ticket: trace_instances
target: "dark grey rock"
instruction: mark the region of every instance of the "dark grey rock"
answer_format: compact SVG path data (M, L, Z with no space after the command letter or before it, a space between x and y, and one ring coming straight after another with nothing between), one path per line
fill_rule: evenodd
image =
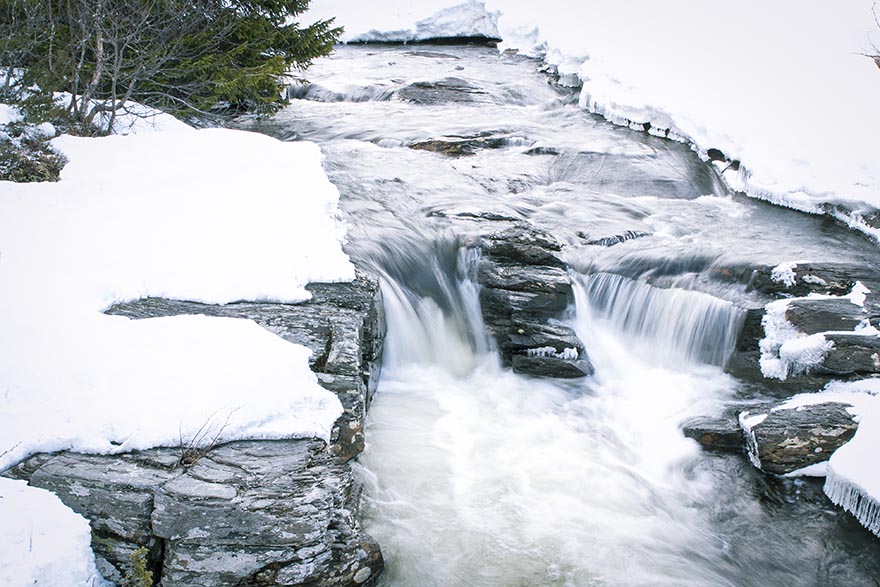
M880 337L854 334L827 334L824 338L834 343L833 347L824 358L820 368L822 373L838 377L843 376L859 376L880 373Z
M580 378L592 375L594 371L592 365L588 360L570 359L553 356L536 355L534 356L517 354L512 356L512 367L515 372L539 377L565 379L571 379Z
M104 576L122 584L130 570L130 554L146 546L148 565L161 575L163 587L214 587L248 585L279 585L354 586L364 583L357 578L378 576L384 563L378 545L359 529L358 517L361 488L348 465L339 457L330 453L321 440L301 439L295 440L234 442L209 449L189 467L180 464L183 449L156 449L123 455L87 455L72 453L34 457L16 471L32 470L30 484L54 491L64 503L90 520L94 531L93 545Z
M754 463L764 471L775 474L785 474L827 460L835 450L850 440L857 430L857 424L847 410L848 405L836 402L827 402L806 407L745 412L744 416L754 416L764 412L768 416L761 422L750 427L743 427L750 455Z
M613 246L627 241L644 237L651 235L645 232L634 230L627 230L620 234L594 239L588 239L586 244L607 247Z
M482 254L476 274L480 287L480 301L483 318L488 330L496 342L503 362L517 372L540 377L575 378L590 375L593 371L586 350L571 328L558 322L573 301L572 285L564 263L556 254L562 247L548 234L526 225L519 225L483 237Z
M744 446L743 433L738 423L734 417L728 418L694 420L686 424L683 429L684 435L695 440L705 449L728 452L741 452Z
M786 312L786 319L802 332L809 335L822 332L833 331L852 331L863 321L869 317L862 307L842 298L843 299L797 299L791 301Z
M507 138L503 137L453 137L432 139L414 142L409 145L410 149L435 152L449 156L456 157L473 155L482 150L487 149L497 149L502 148L507 145Z
M398 99L416 104L426 105L448 103L470 103L492 101L489 93L468 81L460 78L449 77L440 80L430 81L420 81L412 83L398 90L394 94Z

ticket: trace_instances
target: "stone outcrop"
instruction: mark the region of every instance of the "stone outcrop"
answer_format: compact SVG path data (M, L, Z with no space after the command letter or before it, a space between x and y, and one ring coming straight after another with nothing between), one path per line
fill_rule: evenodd
M765 312L764 307L748 309L744 325L737 340L735 352L727 366L727 371L736 377L758 383L774 393L785 394L820 389L832 379L852 379L880 373L880 336L855 332L857 327L880 326L880 273L873 268L844 265L822 264L797 264L785 280L773 273L773 267L741 268L726 268L717 275L723 279L738 280L748 284L749 288L766 295L771 299L790 298L784 317L797 330L805 336L820 334L833 345L820 363L802 372L791 374L784 380L764 378L759 363L761 356L759 345L765 334L762 322ZM853 303L846 297L859 281L869 290L862 307ZM810 294L840 297L810 298Z
M835 450L850 440L857 430L857 424L847 409L850 405L837 402L827 402L796 408L784 408L777 404L763 409L743 412L739 419L745 436L750 458L755 465L766 472L776 474L785 474L828 460Z
M92 521L93 545L102 574L121 585L131 572L131 556L139 551L163 587L192 587L298 585L337 587L362 585L381 572L383 562L378 545L358 527L360 487L346 462L330 453L321 440L300 439L294 440L234 442L211 449L189 466L181 464L184 448L161 448L114 456L67 453L34 456L6 473L56 493L65 504Z
M593 370L583 346L571 328L554 320L562 318L565 310L573 301L572 285L565 264L557 255L562 247L551 236L531 227L521 225L486 236L482 242L482 255L477 272L477 280L481 286L480 299L483 318L489 331L495 339L503 362L519 373L546 377L575 378L590 375Z
M288 341L306 346L314 352L309 362L321 385L338 395L345 411L332 428L330 447L319 439L245 441L204 448L188 447L160 448L120 455L88 455L69 452L36 455L4 473L56 493L64 503L90 520L93 530L93 545L102 574L123 585L132 569L132 557L143 559L162 587L286 586L353 587L370 583L382 570L383 562L378 544L360 530L358 520L361 489L347 461L364 449L363 424L367 407L377 382L385 332L378 281L360 273L354 283L310 284L311 300L296 304L238 303L219 306L160 299L145 299L113 306L106 312L135 319L184 314L195 314L250 319Z
M209 305L191 302L152 298L114 305L106 313L137 319L185 314L194 314L249 319L288 341L305 346L312 350L310 365L322 386L338 395L345 412L336 423L331 434L331 444L334 451L347 460L360 453L364 447L363 424L367 406L378 382L385 325L378 283L374 278L361 273L353 283L311 284L306 287L312 295L311 300L296 304L282 304L243 302L224 305Z

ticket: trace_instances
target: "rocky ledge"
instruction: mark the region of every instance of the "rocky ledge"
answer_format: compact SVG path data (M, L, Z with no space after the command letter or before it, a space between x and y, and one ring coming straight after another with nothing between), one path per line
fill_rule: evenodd
M576 378L591 375L593 370L585 349L573 330L559 321L565 311L573 302L573 290L566 264L557 256L562 247L552 236L530 226L519 226L490 234L481 240L482 255L477 272L477 280L481 286L480 299L483 318L488 330L495 339L503 362L512 367L515 372L537 376L561 378Z
M353 284L310 284L311 300L298 304L241 303L216 306L158 299L141 300L112 307L108 312L136 319L179 314L201 314L251 319L287 340L307 346L313 351L311 365L322 385L338 395L345 410L334 427L329 448L321 439L242 441L196 450L191 447L160 448L122 455L88 455L69 452L35 455L3 474L55 492L65 504L91 521L94 548L102 574L118 584L134 584L133 570L142 563L153 573L153 584L167 587L277 586L350 587L368 584L383 570L383 559L377 542L361 531L358 521L361 489L347 461L363 449L363 420L378 375L384 328L378 283L361 274Z

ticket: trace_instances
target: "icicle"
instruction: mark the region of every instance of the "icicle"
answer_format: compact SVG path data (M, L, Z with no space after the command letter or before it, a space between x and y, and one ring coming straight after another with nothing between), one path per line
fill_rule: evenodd
M824 491L831 501L856 517L860 523L875 535L880 536L880 502L864 492L861 488L835 472L830 463L827 468L827 473Z
M751 463L758 469L762 469L759 454L756 436L753 431L753 427L758 425L766 419L769 414L760 414L752 416L749 411L744 411L739 414L738 420L745 439L747 450L747 454Z

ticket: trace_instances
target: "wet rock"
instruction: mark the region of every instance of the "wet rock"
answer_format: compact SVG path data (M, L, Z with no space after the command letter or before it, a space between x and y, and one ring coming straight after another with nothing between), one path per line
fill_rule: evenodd
M288 341L306 346L312 350L310 366L319 376L319 383L339 396L345 411L335 425L331 437L333 449L347 460L360 453L364 447L363 425L366 409L378 381L385 327L378 281L360 272L352 283L312 284L306 286L313 298L298 304L280 304L243 302L224 305L213 305L153 298L113 305L106 313L135 319L186 314L196 314L249 319Z
M880 337L854 334L828 334L824 337L833 343L833 347L826 355L819 369L824 374L828 374L836 377L847 376L861 376L880 373Z
M786 474L808 466L826 461L835 450L850 440L857 430L857 424L847 409L848 405L834 401L796 408L782 408L778 404L766 410L743 412L740 417L740 423L745 434L750 457L755 465L766 472L776 474Z
M482 256L477 271L477 280L481 286L480 299L484 322L496 341L503 362L517 372L542 377L575 378L591 375L592 368L585 349L573 330L557 321L573 301L573 291L565 265L556 254L562 247L549 235L524 224L486 236L482 243Z
M857 280L861 281L873 291L878 291L874 284L880 284L880 272L873 268L854 265L809 263L798 263L792 269L793 279L788 281L773 275L774 266L762 266L736 272L743 275L751 288L770 295L777 296L805 297L811 293L840 296L848 294Z
M578 235L588 240L586 244L607 247L613 246L627 241L648 236L651 234L645 232L634 230L629 230L620 234L594 239L589 239L586 235L580 234Z
M697 441L704 449L728 452L741 452L744 446L743 433L735 417L730 418L708 419L701 419L687 423L683 429L684 435Z
M429 151L455 157L474 155L478 152L485 149L498 149L507 146L507 138L503 137L488 137L478 136L476 137L451 137L436 139L432 139L410 143L409 148L416 150Z
M440 80L428 81L418 81L410 84L396 91L394 95L401 100L422 105L427 105L449 103L470 103L491 101L490 94L469 81L455 77L448 77Z
M880 326L880 272L869 267L827 264L805 264L797 264L784 278L778 273L774 276L772 267L761 267L750 269L727 268L717 275L722 279L748 282L752 288L775 297L791 297L785 314L786 320L804 335L821 334L834 345L820 363L805 372L790 375L784 380L764 378L759 363L761 356L759 345L764 333L761 323L765 310L761 308L748 310L744 326L739 335L735 352L726 368L729 373L744 380L760 383L770 392L789 393L821 389L831 379L852 378L880 372L880 338L871 334L853 332L857 327L867 325ZM846 297L826 298L792 297L813 294L844 296L851 292L857 281L869 288L863 306L856 305Z
M848 299L796 299L789 303L786 313L786 319L802 332L808 335L828 331L852 331L864 320L868 317L863 308L853 303Z
M189 467L180 465L183 449L155 449L124 455L86 455L74 453L35 457L16 468L19 473L30 471L30 484L54 491L65 504L89 519L94 530L94 545L102 571L120 583L130 571L130 554L143 546L148 549L147 562L165 587L206 587L248 585L279 585L354 586L363 583L357 579L380 574L383 563L378 545L358 528L360 485L343 459L330 453L321 440L300 439L296 440L233 442L208 450Z

